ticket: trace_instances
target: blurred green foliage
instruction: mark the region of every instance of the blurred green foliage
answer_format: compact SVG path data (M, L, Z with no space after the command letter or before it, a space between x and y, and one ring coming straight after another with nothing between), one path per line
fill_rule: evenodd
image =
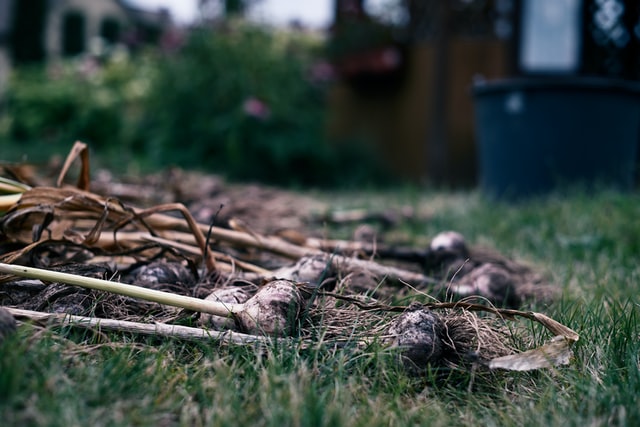
M65 155L75 140L89 143L93 152L114 159L105 163L119 163L131 161L133 143L139 136L140 123L143 117L143 107L151 87L156 61L144 56L131 59L125 50L115 50L106 57L98 58L89 56L63 62L52 63L45 66L31 66L15 69L11 78L0 123L0 139L9 152L4 154L21 154L33 161L45 161L51 154Z
M103 59L85 58L43 69L20 69L15 73L10 86L0 132L0 138L22 148L34 147L39 154L56 151L64 155L75 139L88 142L103 164L147 170L172 166L199 169L223 175L232 180L254 180L283 185L349 186L380 182L388 178L366 145L353 141L331 144L325 138L325 96L328 82L312 78L312 66L322 59L323 41L309 36L276 31L241 23L228 22L223 28L194 30L179 48L171 52L156 50L130 57L125 52L115 51Z

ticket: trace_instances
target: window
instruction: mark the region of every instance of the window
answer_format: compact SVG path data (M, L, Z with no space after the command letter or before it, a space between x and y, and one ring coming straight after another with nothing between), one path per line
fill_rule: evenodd
M581 0L524 0L522 10L522 36L520 50L520 65L525 72L575 72L579 66L581 27Z

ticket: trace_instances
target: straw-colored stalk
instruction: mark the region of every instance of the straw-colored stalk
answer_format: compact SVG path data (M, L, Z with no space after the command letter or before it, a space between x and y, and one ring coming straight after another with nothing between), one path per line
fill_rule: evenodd
M0 195L0 213L5 212L15 205L20 199L23 193L31 189L31 187L27 185L4 177L0 177L0 193L9 193L7 194Z
M0 273L41 280L47 282L58 282L76 286L108 292L190 310L226 317L232 317L238 321L240 328L248 333L260 333L281 335L291 331L302 301L300 293L294 283L286 280L275 280L262 287L253 297L243 304L224 303L212 300L205 300L141 287L137 286L66 273L16 265L0 263Z
M19 194L12 194L4 195L0 196L0 212L5 212L8 210L19 201L22 195L23 194L17 193Z

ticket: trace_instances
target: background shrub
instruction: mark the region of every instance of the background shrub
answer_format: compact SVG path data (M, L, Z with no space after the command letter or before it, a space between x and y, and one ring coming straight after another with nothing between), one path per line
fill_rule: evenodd
M148 135L144 138L147 152L155 154L154 163L165 164L169 161L188 166L220 171L235 179L253 179L282 184L336 184L375 172L371 156L349 143L338 148L328 144L324 136L326 86L310 79L310 68L318 59L323 46L318 40L268 31L262 28L236 24L217 31L202 29L193 33L179 54L162 63L146 107Z
M322 60L323 40L299 34L277 32L237 22L230 22L221 28L202 28L192 31L179 50L171 52L151 51L131 57L118 51L104 58L89 57L45 69L20 69L15 75L8 93L6 115L0 137L20 147L31 147L40 154L55 151L63 155L75 140L87 141L104 164L117 168L153 169L171 166L200 169L223 175L232 180L254 180L283 185L348 186L384 181L387 177L366 144L354 141L332 145L325 137L325 96L328 82L312 80L310 71L314 64Z
M148 94L143 90L135 90L136 86L147 86L148 72L144 72L144 60L131 61L124 51L114 53L107 58L84 57L71 61L43 66L33 66L18 69L13 73L7 94L0 130L0 137L10 153L24 153L37 162L52 154L65 154L75 140L81 140L90 144L94 151L100 154L118 156L126 152L137 131L142 101Z

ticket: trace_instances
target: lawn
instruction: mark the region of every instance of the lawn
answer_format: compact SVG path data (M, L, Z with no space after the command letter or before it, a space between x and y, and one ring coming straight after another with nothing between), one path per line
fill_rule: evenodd
M488 426L607 425L632 426L640 424L640 332L639 317L640 195L602 191L591 195L578 191L515 204L492 202L476 192L442 192L403 187L395 190L350 192L311 192L312 196L338 209L364 208L373 212L406 205L421 213L417 219L402 221L384 233L415 246L426 245L439 230L459 230L471 243L489 246L512 258L524 260L550 276L563 293L559 300L546 307L533 307L577 331L581 337L574 347L574 358L568 366L528 372L498 372L492 374L428 372L420 377L411 376L375 346L363 352L328 347L306 348L279 344L265 348L135 336L130 333L111 333L27 324L20 326L17 334L0 344L0 410L3 425L12 426L123 426L214 426L221 425L292 426L484 425ZM337 239L350 235L353 226L324 225L326 235Z

